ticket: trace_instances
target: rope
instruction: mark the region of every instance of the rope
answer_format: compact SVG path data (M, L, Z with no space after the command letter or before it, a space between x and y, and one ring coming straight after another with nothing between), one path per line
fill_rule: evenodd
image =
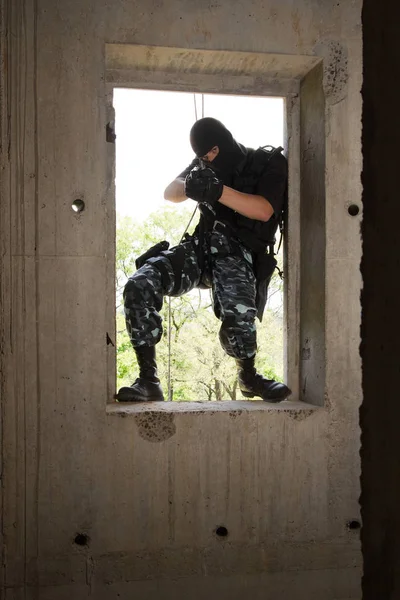
M179 242L179 244L181 243L184 237L188 230L197 210L198 206L198 204L197 204L185 230ZM194 102L195 114L196 122L198 119L197 106L196 99L196 95L194 92L193 97L194 95ZM204 118L204 94L201 95L202 99L202 118Z
M172 401L172 396L171 375L171 333L172 329L171 324L172 320L171 309L171 296L167 299L169 300L168 305L168 401Z
M202 118L204 118L205 110L205 100L203 92L201 95L201 112ZM195 118L196 122L198 119L198 115L197 102L196 93L194 93L193 96L194 104Z
M196 95L194 92L193 96L194 102L195 118L196 122L198 120L197 109Z
M179 244L181 244L181 243L187 232L193 219L198 207L198 205L197 203L193 213L183 234L180 240Z
M171 335L172 327L171 296L169 296L168 301L168 400L172 402L171 368ZM197 210L198 205L197 203L194 210L183 234L179 242L181 244L189 228ZM198 113L197 109L196 92L193 95L194 104L195 120L198 121ZM204 94L201 94L201 110L202 118L204 118L205 103L204 100Z

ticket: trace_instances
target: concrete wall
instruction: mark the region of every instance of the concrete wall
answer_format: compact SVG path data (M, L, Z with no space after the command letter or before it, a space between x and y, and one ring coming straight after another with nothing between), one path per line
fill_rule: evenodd
M400 210L398 190L398 175L400 122L392 116L398 112L398 83L392 77L393 69L397 69L400 59L397 24L400 18L400 5L393 1L386 2L385 11L379 10L374 0L365 0L363 7L364 75L362 92L363 98L363 197L364 213L362 230L363 244L362 273L363 277L362 306L363 310L361 354L363 363L363 402L360 413L362 432L362 451L361 502L363 522L362 541L364 563L363 600L395 600L400 597L400 520L399 516L400 494L400 459L399 428L400 408L398 395L400 346L400 315L399 310L400 282L399 271L400 239L398 233Z
M98 0L2 0L1 163L1 281L2 509L4 538L2 588L6 600L84 598L196 599L211 598L267 598L347 600L360 597L358 532L345 527L349 520L358 519L358 409L360 401L359 321L360 257L359 217L349 217L347 205L360 202L360 99L361 75L360 2L280 1L215 2ZM203 49L318 56L322 60L326 145L306 148L307 139L302 140L302 163L320 151L325 151L325 205L310 214L310 236L315 215L325 248L308 246L311 270L316 260L317 277L309 279L325 302L319 313L317 339L298 340L304 362L318 352L320 369L309 371L319 386L318 408L294 404L270 409L265 405L205 406L107 412L107 330L110 325L106 302L109 226L106 125L105 43L141 44ZM76 197L85 200L86 210L78 216L70 208ZM214 530L223 524L229 537L219 539ZM322 193L319 181L314 193Z
M325 156L326 137L325 132L325 108L323 84L323 66L318 64L303 80L301 84L300 136L301 144L300 153L302 158L300 175L301 187L300 199L301 245L300 299L301 327L300 335L301 343L301 376L300 396L302 400L318 405L323 405L325 401L324 393L325 385L325 310L326 238Z

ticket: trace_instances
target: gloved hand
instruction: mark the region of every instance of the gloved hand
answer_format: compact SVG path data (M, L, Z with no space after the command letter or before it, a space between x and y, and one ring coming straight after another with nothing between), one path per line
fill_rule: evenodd
M214 171L210 168L194 167L185 178L185 192L186 196L200 203L208 203L212 206L214 206L222 195L223 189L223 182L218 179Z

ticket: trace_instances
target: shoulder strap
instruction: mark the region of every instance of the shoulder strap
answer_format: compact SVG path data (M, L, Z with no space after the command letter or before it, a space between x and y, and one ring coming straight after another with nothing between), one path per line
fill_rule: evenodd
M283 152L283 147L279 146L280 147L276 147L269 145L259 147L257 151L262 151L268 155L268 161L272 159L276 154L279 154Z
M286 187L284 200L282 209L279 215L278 220L279 227L280 233L280 238L277 251L275 254L278 254L281 247L283 237L284 233L285 219L287 207L287 187ZM268 162L270 162L273 157L283 152L283 147L279 146L280 147L274 147L270 145L260 147L262 148L258 149L268 154ZM280 272L281 278L282 276Z

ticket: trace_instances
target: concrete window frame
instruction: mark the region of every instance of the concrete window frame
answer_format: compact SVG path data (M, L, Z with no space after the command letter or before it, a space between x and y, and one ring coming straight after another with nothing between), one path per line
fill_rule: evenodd
M105 44L105 59L107 140L107 185L106 204L108 219L108 247L113 249L107 256L107 326L115 341L115 163L113 89L118 87L172 91L284 97L285 103L285 150L289 159L289 204L287 230L285 237L284 290L284 353L285 379L292 391L292 400L279 406L261 402L223 402L221 409L230 410L240 404L252 409L272 409L324 405L325 369L325 107L322 83L322 61L320 57L312 56L193 49L125 44ZM116 378L116 357L115 346L110 338L107 348L107 375L108 400L112 402ZM178 405L193 405L190 411L203 410L206 403L212 411L219 402L204 403L190 402L186 403L164 403L164 410L178 410ZM144 408L113 403L108 406L108 412L138 412ZM312 350L308 345L311 338L314 344Z

